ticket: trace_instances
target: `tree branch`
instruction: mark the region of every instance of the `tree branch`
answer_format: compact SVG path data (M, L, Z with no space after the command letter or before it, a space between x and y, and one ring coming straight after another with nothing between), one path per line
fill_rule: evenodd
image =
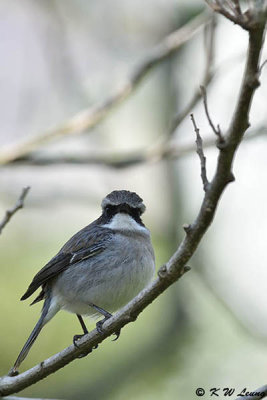
M239 25L244 29L249 30L250 26L249 27L249 23L252 24L252 19L247 17L246 13L243 14L240 7L239 2L238 0L237 1L233 0L234 1L228 0L205 0L208 5L214 10L212 11L219 13L234 23Z
M222 147L224 144L224 139L219 125L217 125L217 129L214 125L211 119L208 109L207 101L207 97L206 90L204 86L201 86L201 92L203 97L203 101L206 115L207 118L210 126L212 129L212 130L217 137L218 139L218 147Z
M0 153L0 164L6 164L16 159L24 156L39 148L45 143L65 136L78 134L86 130L90 130L103 120L114 108L120 104L134 92L150 70L177 51L180 47L194 36L200 29L204 25L211 19L211 15L205 12L199 15L182 27L166 37L153 49L149 53L137 67L133 71L126 82L113 94L99 104L79 112L67 121L62 126L44 133L21 143L18 143L11 147L4 150Z
M110 154L105 154L73 155L45 156L38 156L34 154L20 158L7 165L14 167L24 165L41 166L70 164L71 165L98 165L120 169L126 168L146 163L150 163L159 162L163 160L174 160L179 159L195 151L195 144L174 144L171 140L154 147L151 147L137 151L112 153ZM263 126L245 136L244 140L248 141L267 134L267 127ZM203 149L213 148L215 142L213 137L205 139L203 145Z
M233 159L245 132L249 125L249 112L254 93L259 84L259 63L261 50L263 42L266 20L266 15L257 11L258 22L249 31L249 42L245 69L239 95L233 116L225 138L225 146L219 152L215 174L206 192L199 212L195 220L186 231L185 237L177 250L166 264L160 268L157 278L135 298L103 324L104 334L99 334L95 329L79 341L79 350L72 345L27 371L15 377L1 377L0 382L0 395L8 395L23 389L53 373L75 359L82 353L88 351L125 325L135 320L142 311L172 284L178 280L187 271L186 264L197 248L203 236L213 220L220 199L224 190L231 179ZM253 20L255 21L255 13L250 9Z
M30 187L27 187L23 188L22 192L19 198L13 208L6 211L5 215L3 219L0 223L0 234L1 234L3 229L15 213L24 206L24 201L26 196L30 189Z
M99 165L118 169L125 168L144 163L158 162L164 160L171 160L183 157L196 150L194 145L175 145L171 139L172 134L188 115L189 113L201 98L201 91L197 89L189 102L183 110L174 117L168 136L169 140L163 140L159 143L155 143L147 148L138 151L106 153L82 155L71 154L52 156L33 151L26 155L8 161L8 166L17 166L24 165L41 166L62 164L93 165ZM206 29L209 33L207 36L206 64L202 86L207 87L214 77L214 71L212 71L214 37L215 21L212 19L210 24L206 24ZM266 127L262 126L251 134L245 136L245 140L249 140L257 137L261 135L266 135L267 131ZM213 138L205 139L204 149L215 146ZM265 62L260 66L260 73L264 66ZM1 163L1 153L0 155L0 165ZM220 69L223 67L220 64ZM229 61L227 65L229 68Z
M201 167L201 175L203 186L204 192L206 192L208 190L209 182L207 178L206 165L206 158L204 155L203 148L203 144L202 139L199 132L199 129L196 124L193 114L190 115L193 125L196 135L196 150L198 155L199 155Z

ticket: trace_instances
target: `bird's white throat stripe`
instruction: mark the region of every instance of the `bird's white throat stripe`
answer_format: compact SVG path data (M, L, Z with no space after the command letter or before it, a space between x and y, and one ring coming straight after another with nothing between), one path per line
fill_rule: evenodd
M148 233L148 229L144 227L137 223L129 214L123 213L117 213L108 224L106 224L103 226L114 230L116 230L139 231L144 233Z

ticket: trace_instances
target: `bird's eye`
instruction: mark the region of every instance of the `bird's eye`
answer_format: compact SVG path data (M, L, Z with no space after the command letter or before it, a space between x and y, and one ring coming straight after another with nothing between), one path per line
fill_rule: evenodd
M141 213L140 209L136 208L131 208L130 211L130 215L135 219L139 219L141 215Z
M105 210L106 214L111 215L113 213L114 209L115 208L109 205L108 204L105 208Z

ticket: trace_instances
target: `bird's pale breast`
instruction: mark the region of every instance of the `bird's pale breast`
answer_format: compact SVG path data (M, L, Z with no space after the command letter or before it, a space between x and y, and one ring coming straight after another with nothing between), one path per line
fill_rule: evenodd
M53 284L53 297L59 307L78 314L85 315L90 315L95 314L95 310L90 307L90 304L94 304L110 312L112 312L120 308L138 294L149 282L152 278L155 269L154 254L150 239L149 230L138 235L131 232L117 233L109 244L108 248L101 253L93 257L73 265L56 278Z

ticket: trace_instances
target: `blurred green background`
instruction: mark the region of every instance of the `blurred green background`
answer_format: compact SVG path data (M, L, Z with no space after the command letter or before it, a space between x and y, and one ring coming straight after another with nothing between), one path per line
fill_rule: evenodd
M267 339L266 240L267 194L266 135L259 135L253 139L245 141L236 158L235 170L236 182L227 188L219 207L215 220L190 264L193 269L145 310L136 322L125 326L117 343L108 339L86 358L77 360L51 376L21 392L21 396L66 399L195 399L195 389L202 386L209 395L210 388L235 388L237 393L245 387L252 391L266 382ZM148 0L78 1L5 0L0 3L1 59L0 79L1 83L0 102L2 112L0 133L1 151L7 146L56 126L77 112L104 99L115 90L131 71L162 38L191 19L205 8L203 1ZM70 236L99 216L101 198L114 189L133 189L143 198L147 208L143 221L150 228L158 267L168 260L183 237L182 224L191 222L196 216L203 194L201 185L199 161L194 151L178 159L148 162L126 168L116 169L98 165L50 165L46 166L16 165L1 167L0 180L0 207L1 215L14 204L24 186L32 186L23 208L7 225L0 237L0 312L1 318L0 341L0 375L6 374L39 317L40 305L29 308L27 303L18 301L36 272L54 255ZM110 154L150 148L153 144L168 140L173 147L193 144L195 139L189 115L172 135L168 134L174 115L182 111L200 85L205 67L204 32L200 30L198 34L177 52L152 70L134 94L92 131L68 137L41 147L40 155L74 154L76 158L85 154ZM220 18L216 27L214 69L216 74L208 88L208 98L213 119L224 130L229 122L240 83L246 48L246 33ZM74 334L81 333L76 316L61 311L43 330L21 368L25 370L69 345ZM252 110L250 136L259 130L266 132L266 68L262 74L262 85L256 95ZM205 142L212 136L200 101L193 110ZM209 176L213 174L217 151L215 147L206 150ZM88 327L94 328L94 323L88 320Z

